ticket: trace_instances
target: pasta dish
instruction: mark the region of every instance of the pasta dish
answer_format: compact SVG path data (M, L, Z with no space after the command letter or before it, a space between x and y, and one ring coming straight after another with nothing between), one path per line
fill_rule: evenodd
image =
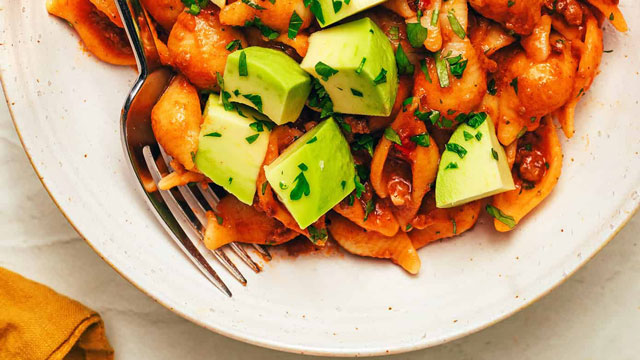
M178 186L209 186L222 198L215 209L207 209L208 224L203 230L205 246L213 250L235 241L276 246L301 237L322 248L330 238L351 254L389 259L411 274L418 273L421 263L416 250L436 240L454 237L472 229L484 212L493 218L494 229L502 233L513 229L552 192L561 175L563 156L557 127L566 138L573 137L575 108L594 81L604 52L603 31L606 22L621 33L628 29L617 0L142 0L160 62L176 74L154 107L149 120L159 145L172 158L171 168L158 184L148 184L147 191L168 190ZM69 22L92 55L110 64L129 66L136 64L114 0L47 0L47 11Z

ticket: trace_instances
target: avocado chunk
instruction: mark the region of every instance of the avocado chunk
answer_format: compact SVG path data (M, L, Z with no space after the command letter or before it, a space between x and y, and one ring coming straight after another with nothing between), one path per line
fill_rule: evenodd
M492 119L485 113L473 113L468 116L467 122L460 124L451 137L442 155L437 175L435 192L436 204L437 208L450 208L483 198L514 189L514 183L505 153L496 136Z
M224 74L224 87L223 96L228 97L229 101L245 104L263 113L278 125L296 121L302 110L311 90L311 80L308 74L302 70L297 62L281 51L255 46L233 52L227 58Z
M203 122L200 133L198 150L195 156L195 164L202 173L246 204L252 205L256 187L257 177L265 157L269 141L270 129L273 125L265 116L246 106L238 105L235 109L228 111L221 105L217 94L211 94L204 109Z
M301 67L319 80L326 90L333 104L333 111L341 113L356 114L376 116L386 116L390 115L395 99L398 85L396 64L392 47L388 39L375 23L368 18L358 20L313 33L309 38L309 46L307 54L301 63Z
M321 27L325 27L352 15L380 4L387 0L345 0L347 1L339 0L317 0L322 11L322 16L315 15Z
M337 204L355 189L355 173L354 162L347 142L334 119L330 117L306 133L289 146L275 161L265 167L265 173L267 180L282 202L302 229L308 227Z

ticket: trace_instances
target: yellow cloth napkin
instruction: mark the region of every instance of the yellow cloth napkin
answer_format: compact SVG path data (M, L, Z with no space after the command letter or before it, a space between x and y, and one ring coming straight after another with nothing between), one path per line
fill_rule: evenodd
M98 314L79 303L57 293L51 289L0 267L0 360L39 360L48 359L53 360L70 359L77 360L113 360L113 351L106 337L102 320Z

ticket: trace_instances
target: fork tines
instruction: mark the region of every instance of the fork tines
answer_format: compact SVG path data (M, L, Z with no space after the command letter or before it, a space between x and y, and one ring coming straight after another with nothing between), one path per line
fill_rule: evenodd
M203 230L207 225L206 210L215 211L219 201L218 197L209 186L194 186L199 190L200 200L194 193L189 185L177 186L179 196L170 190L157 190L183 232L185 236L177 236L177 243L191 260L216 287L228 296L232 296L231 292L212 267L211 262L214 258L241 284L246 285L246 279L224 252L223 248L230 248L234 254L256 273L260 272L260 268L253 260L241 245L237 243L232 243L222 248L211 251L204 246L203 239ZM144 146L143 151L144 160L156 185L160 182L162 176L149 146ZM161 156L169 171L174 171L170 164L171 159L159 145ZM265 247L254 244L253 247L263 256L270 260L271 256Z

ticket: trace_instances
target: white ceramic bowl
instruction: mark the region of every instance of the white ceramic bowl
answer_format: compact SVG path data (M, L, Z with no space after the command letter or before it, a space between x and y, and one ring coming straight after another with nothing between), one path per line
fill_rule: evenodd
M565 154L563 174L553 194L513 232L504 236L492 231L489 218L482 219L475 230L455 239L433 244L419 251L423 264L419 276L413 277L388 262L349 256L312 255L295 258L280 257L265 265L265 272L256 275L245 269L249 284L246 289L223 274L235 297L228 299L215 289L179 251L150 212L125 160L120 143L119 122L120 107L136 75L133 69L108 66L85 53L69 25L46 14L44 0L0 1L0 69L6 95L25 148L45 186L74 227L105 260L141 290L175 312L213 331L247 342L276 349L309 354L364 355L404 352L435 345L472 333L506 317L541 297L591 258L622 226L639 204L640 178L640 73L640 4L632 0L622 0L622 7L632 31L619 35L607 24L605 32L605 48L615 50L604 55L600 76L579 106L576 119L577 133L571 141L562 141Z

